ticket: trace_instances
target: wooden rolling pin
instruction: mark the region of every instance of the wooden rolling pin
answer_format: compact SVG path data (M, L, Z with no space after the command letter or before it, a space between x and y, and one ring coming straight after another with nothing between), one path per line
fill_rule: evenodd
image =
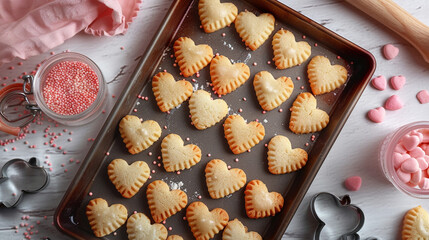
M429 63L429 27L424 24L414 17L401 7L391 0L346 0L347 2L366 13L398 34L406 40L419 51L425 61Z

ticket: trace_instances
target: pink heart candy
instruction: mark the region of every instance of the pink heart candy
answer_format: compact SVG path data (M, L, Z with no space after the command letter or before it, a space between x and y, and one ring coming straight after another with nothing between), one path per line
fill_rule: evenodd
M393 161L395 169L396 169L400 168L401 164L407 159L410 158L410 155L406 154L402 154L397 152L394 152L393 157Z
M411 174L411 178L409 182L410 183L415 186L416 186L421 182L422 178L422 171L420 170L416 172Z
M416 96L418 100L421 104L424 104L429 102L429 92L426 90L422 90L418 92Z
M344 183L345 186L348 190L353 191L358 191L360 189L362 182L362 181L361 177L357 176L354 176L347 178Z
M401 154L406 153L407 153L407 151L404 147L402 143L401 142L399 143L395 146L394 152L403 153Z
M429 128L422 128L424 129L419 129L418 132L420 132L422 135L423 136L422 143L429 143Z
M406 160L401 164L400 170L401 169L404 173L414 173L420 170L418 161L414 158L410 158Z
M385 103L385 109L394 111L395 110L401 109L403 106L403 104L400 98L396 95L393 95L387 99Z
M429 178L422 178L422 179L419 184L419 187L422 189L429 189Z
M409 155L414 158L418 158L426 156L425 155L425 154L424 150L419 147L417 147L415 148L409 152Z
M399 49L391 44L385 44L383 48L383 53L384 57L388 60L390 60L394 58L398 55L399 51Z
M427 169L429 165L425 158L424 157L420 157L415 159L417 160L419 164L419 168L422 170L423 170Z
M424 137L424 136L420 131L414 130L412 131L408 134L418 136L421 142L423 141Z
M393 89L398 90L402 88L405 84L406 82L406 78L404 76L400 75L398 76L394 76L390 78L390 83Z
M408 151L412 151L414 149L420 144L420 140L418 136L412 135L406 134L408 135L403 136L401 139L402 146Z
M386 87L386 78L382 75L379 76L375 78L371 80L373 81L371 82L374 88L379 89L377 90L383 91Z
M399 168L396 172L399 179L401 181L404 183L408 183L409 182L411 178L411 174L410 173L406 173L404 172L400 169Z
M383 107L379 107L375 109L370 109L372 110L368 111L367 115L370 120L376 123L380 123L383 122L385 115L385 109Z

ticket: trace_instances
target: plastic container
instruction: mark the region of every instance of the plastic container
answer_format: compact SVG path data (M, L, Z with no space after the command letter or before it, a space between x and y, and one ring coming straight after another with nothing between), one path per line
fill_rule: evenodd
M34 77L33 84L33 91L35 100L42 112L52 119L62 124L71 126L82 125L94 120L101 112L107 101L107 87L102 73L97 65L90 59L82 54L71 52L66 52L57 54L46 60L41 66ZM84 106L85 110L79 112L75 114L63 114L57 111L54 111L47 102L44 94L47 78L51 70L59 64L68 62L66 63L75 62L84 63L80 65L87 65L98 77L93 81L98 82L98 91L89 106ZM86 88L86 84L82 84L82 88ZM58 98L63 97L63 95L59 95ZM72 107L77 104L71 104Z
M382 143L379 153L379 161L383 172L387 179L400 191L410 196L417 198L429 198L429 189L422 189L418 186L412 186L409 184L402 182L399 178L396 172L393 159L394 157L395 148L402 138L403 137L411 132L411 131L421 129L429 129L429 121L420 121L418 122L413 122L405 125L399 128L392 133L387 136Z

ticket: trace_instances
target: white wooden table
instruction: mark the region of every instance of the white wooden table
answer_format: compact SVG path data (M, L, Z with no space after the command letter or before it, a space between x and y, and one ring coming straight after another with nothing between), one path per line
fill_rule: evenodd
M309 202L311 197L318 192L325 191L338 195L350 194L353 203L361 207L365 213L366 221L360 233L362 238L373 236L382 239L399 239L403 215L411 208L420 205L429 210L429 200L415 199L399 192L385 178L380 170L377 158L379 145L385 136L398 127L410 122L429 119L429 104L421 105L416 98L417 92L423 89L429 90L429 64L424 62L421 56L409 44L385 27L354 8L343 1L329 0L313 0L289 1L281 0L291 7L344 37L370 51L377 59L377 68L375 74L389 77L402 74L407 77L407 83L401 90L395 91L389 87L384 91L379 91L370 86L367 87L335 143L286 232L284 239L310 239L316 226L309 210ZM53 226L52 219L55 209L89 149L92 144L91 138L95 138L103 122L117 98L111 97L119 95L137 63L136 59L143 53L169 7L171 0L145 0L137 17L125 35L112 37L95 37L80 33L51 51L58 53L67 50L84 53L98 63L108 83L110 103L105 114L95 122L82 127L74 127L56 126L45 120L42 125L32 124L25 138L0 147L0 165L13 158L22 158L27 159L32 156L38 157L46 168L53 168L49 172L51 180L47 188L36 194L27 194L17 208L0 208L0 239L24 239L23 233L30 227L33 232L32 239L39 239L45 236L55 239L69 239ZM50 56L50 52L24 60L17 59L11 63L0 66L0 83L10 83L23 72L30 72L44 59ZM367 111L383 105L386 98L394 94L398 94L405 104L403 109L386 113L385 122L378 124L372 123L366 117ZM396 2L425 24L429 25L429 2L425 0L408 1L404 0L396 0ZM364 180L361 189L356 192L348 192L342 184L346 178L353 175L359 175ZM390 61L384 59L381 52L382 45L392 43L400 49L398 57ZM49 130L59 137L53 141L57 146L43 145L50 140L43 137L49 124ZM11 136L0 133L0 140L7 141Z

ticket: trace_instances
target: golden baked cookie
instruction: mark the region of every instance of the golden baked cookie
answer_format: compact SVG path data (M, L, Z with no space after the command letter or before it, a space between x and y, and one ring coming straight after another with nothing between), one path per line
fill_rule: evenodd
M89 202L86 208L86 215L88 219L90 225L93 232L96 237L102 237L107 235L115 231L124 224L128 216L128 212L126 208L121 204L114 204L109 207L107 201L101 198L97 198L89 201Z
M132 115L127 115L123 117L119 124L119 131L128 150L132 154L136 154L150 147L153 143L157 141L161 135L162 130L157 122L152 120L147 120L143 122L136 116Z
M269 111L279 106L289 98L294 88L294 85L291 79L283 76L276 79L270 73L266 71L261 71L255 75L253 83L257 98L260 105L264 110Z
M307 70L308 77L313 94L316 95L327 93L332 91L344 84L346 82L348 75L346 68L340 65L331 65L330 60L323 56L314 56L308 65Z
M268 38L274 30L274 26L275 20L274 16L268 13L264 13L257 16L251 12L245 11L239 14L236 18L235 22L235 26L236 30L241 38L244 42L247 47L254 51L260 47Z
M176 40L173 47L176 59L179 66L181 72L184 77L189 77L196 73L202 69L209 64L213 57L213 51L211 47L205 44L195 45L194 41L187 37L181 37Z
M265 130L264 126L260 123L255 121L248 123L239 115L231 115L225 120L224 127L224 133L230 148L234 154L239 154L249 150L263 139L265 135Z
M193 89L192 85L189 81L183 80L175 81L174 77L170 73L166 72L160 72L154 76L152 80L152 89L157 102L158 106L162 112L166 112L176 107L186 100L192 95Z
M208 188L209 193L212 199L217 199L222 198L237 191L241 188L246 184L246 175L244 171L238 168L229 169L224 161L218 159L214 159L207 163L205 170L206 183Z
M160 223L169 217L175 214L182 209L187 206L187 197L186 193L178 189L170 191L169 186L164 182L160 180L156 180L148 185L147 191L146 193L149 207L152 217L156 223Z
M408 211L405 216L403 221L402 234L402 240L416 240L414 239L423 240L429 240L429 215L427 211L420 206L418 206Z
M207 207L203 202L198 201L192 203L187 207L186 214L186 218L193 234L196 240L208 240L214 237L218 233L227 225L229 218L228 214L225 210L220 208L216 208L210 211Z
M163 240L167 239L168 232L165 226L159 223L151 224L150 220L145 214L141 213L135 213L130 216L127 222L127 232L129 240L140 240L144 239L157 240Z
M202 130L210 127L214 125L223 119L227 115L228 111L228 105L224 100L220 99L212 100L210 93L203 90L196 90L192 95L189 101L189 106L191 118L193 124L197 129Z
M177 235L172 235L168 236L167 240L184 240L181 236Z
M292 106L291 111L291 115L289 125L290 130L295 133L300 134L315 132L320 131L328 125L329 121L329 115L324 111L317 108L317 100L311 93L305 92L298 95Z
M197 146L193 144L189 144L185 146L183 140L179 135L175 134L169 134L162 140L161 147L162 158L164 169L168 172L173 172L181 170L188 169L199 162L201 158L201 149Z
M211 33L230 25L235 19L238 13L237 7L232 3L226 2L221 4L220 0L200 0L198 7L200 19L204 30L207 33Z
M115 187L122 196L126 198L130 198L134 196L144 184L147 180L150 174L150 170L148 164L142 161L136 161L129 165L125 160L121 159L114 159L108 166L108 174L109 178Z
M272 216L281 211L284 203L284 199L282 195L276 192L268 192L267 186L263 182L259 180L252 180L246 185L245 196L245 208L247 216L254 219L267 217Z
M225 95L235 90L247 81L250 75L250 69L246 64L242 63L238 63L232 64L228 58L224 56L220 55L212 59L210 66L210 75L214 90L216 94Z
M308 59L311 54L311 47L308 43L304 41L296 42L292 32L282 29L281 29L274 35L272 43L274 53L274 57L273 59L275 64L278 69L284 69L292 67L300 64L304 62Z
M273 174L282 174L291 172L296 171L302 168L307 163L308 155L306 151L300 148L292 149L291 143L287 137L281 135L277 135L271 139L268 145L268 170Z
M247 227L245 226L236 218L235 220L229 221L223 232L222 239L223 240L262 240L262 238L260 234L256 232L253 231L249 232L248 231Z

